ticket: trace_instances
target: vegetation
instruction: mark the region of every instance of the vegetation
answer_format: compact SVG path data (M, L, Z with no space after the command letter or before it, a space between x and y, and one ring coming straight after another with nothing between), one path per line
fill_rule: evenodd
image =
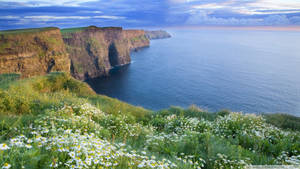
M27 79L18 79L18 75L0 75L0 167L5 168L114 168L122 169L127 168L176 168L180 169L209 168L242 168L251 164L256 165L261 164L300 165L300 147L299 118L293 118L287 115L259 115L235 113L226 110L214 113L208 113L194 106L185 110L178 107L171 107L170 109L154 112L138 107L133 106L105 96L95 94L85 83L75 80L67 74L58 72L43 76ZM288 125L283 124L286 122L293 122Z
M145 41L147 40L146 36L142 35L143 36L134 37L129 40L132 42Z
M74 27L76 28L71 28L61 29L61 33L64 34L72 33L81 31L88 28L89 27Z
M285 114L265 114L264 116L267 122L272 124L273 125L277 127L291 129L296 131L300 131L300 117L296 117L291 115Z

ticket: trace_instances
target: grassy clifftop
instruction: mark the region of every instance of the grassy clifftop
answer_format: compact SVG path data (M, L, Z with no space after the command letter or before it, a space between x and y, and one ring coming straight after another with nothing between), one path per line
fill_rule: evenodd
M186 110L176 107L156 112L133 106L105 96L95 94L87 84L76 80L67 74L58 72L43 76L20 80L17 74L0 75L0 166L6 168L100 168L174 168L183 169L206 168L243 168L251 164L256 165L285 165L300 165L300 135L299 130L300 118L283 115L267 115L261 116L249 114L234 113L227 111L208 113L194 106Z

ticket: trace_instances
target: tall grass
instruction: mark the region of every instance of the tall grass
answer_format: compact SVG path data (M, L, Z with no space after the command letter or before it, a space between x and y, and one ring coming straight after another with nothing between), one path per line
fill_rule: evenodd
M74 79L68 74L60 72L55 72L44 76L40 76L29 79L19 79L19 75L9 74L0 76L0 93L1 97L0 106L2 105L2 113L11 114L35 114L52 106L58 105L63 102L70 103L79 103L83 100L89 101L92 104L100 108L104 111L110 114L129 114L141 119L147 116L150 111L140 107L136 107L112 98L102 95L98 95L85 83Z

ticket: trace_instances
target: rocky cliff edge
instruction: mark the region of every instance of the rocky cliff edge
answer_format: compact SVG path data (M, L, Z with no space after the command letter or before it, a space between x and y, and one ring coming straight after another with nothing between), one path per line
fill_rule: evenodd
M0 31L0 74L5 73L19 73L23 77L28 77L38 75L42 75L54 71L61 71L68 72L70 68L70 62L69 57L64 45L60 31L58 28L50 27L52 28L26 29L22 30L4 31Z
M130 51L149 46L149 39L145 36L145 32L142 30L124 30L120 27L106 27L102 28L94 26L89 27L65 29L60 30L54 27L49 28L27 29L22 30L0 31L0 74L7 73L19 73L23 77L27 77L45 74L54 71L59 71L70 72L76 78L82 80L108 75L109 70L113 67L130 63Z

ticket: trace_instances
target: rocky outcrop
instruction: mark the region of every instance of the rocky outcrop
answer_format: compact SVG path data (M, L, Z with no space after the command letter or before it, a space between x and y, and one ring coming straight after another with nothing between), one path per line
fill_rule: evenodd
M0 74L5 73L12 73L12 72L21 74L22 77L28 77L38 75L42 75L54 71L63 71L68 72L70 68L70 62L68 54L64 46L60 30L57 28L43 28L39 29L31 29L8 31L0 31Z
M7 31L0 31L0 74L5 73L20 73L24 77L28 77L38 75L42 75L54 71L59 71L70 72L76 78L82 80L108 75L110 69L116 66L122 65L130 63L130 51L149 46L149 39L145 37L145 32L142 30L124 30L120 27L109 27L101 28L93 26L88 27L66 29L60 30L57 28L50 28L30 29Z
M171 36L169 33L163 30L158 30L156 31L145 31L145 34L148 39L161 39L170 38Z
M85 80L85 79L108 75L110 69L115 66L127 64L131 62L130 55L130 51L135 50L139 48L149 46L149 40L145 36L145 32L141 30L124 30L120 27L112 27L100 28L93 26L79 29L66 29L62 30L63 38L65 45L70 57L71 61L71 72L74 77L78 79Z

